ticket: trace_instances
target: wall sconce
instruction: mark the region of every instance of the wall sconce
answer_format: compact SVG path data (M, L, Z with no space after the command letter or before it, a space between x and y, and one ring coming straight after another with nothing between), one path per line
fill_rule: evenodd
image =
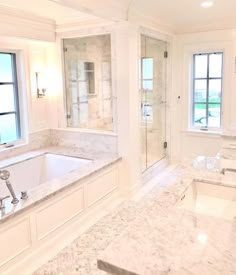
M45 96L46 88L43 88L42 81L41 76L40 78L40 73L38 72L34 73L36 74L36 82L37 94L37 98L41 98Z

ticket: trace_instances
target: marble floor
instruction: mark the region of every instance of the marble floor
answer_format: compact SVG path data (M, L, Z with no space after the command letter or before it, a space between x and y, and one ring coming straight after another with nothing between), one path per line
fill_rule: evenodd
M120 235L137 216L155 201L154 199L157 193L163 191L167 185L171 184L178 175L179 171L172 168L169 168L163 173L152 180L133 197L130 199L123 202L110 212L110 213L103 217L75 240L54 257L32 274L35 275L71 275L75 274L82 275L95 275L99 274L104 275L105 273L97 269L97 258L101 253L116 237Z

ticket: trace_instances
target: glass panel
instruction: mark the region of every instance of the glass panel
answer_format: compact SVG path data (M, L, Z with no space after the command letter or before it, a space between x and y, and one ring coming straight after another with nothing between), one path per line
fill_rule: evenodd
M142 108L142 115L143 119L150 120L150 122L153 118L153 109L151 104L149 103L143 103Z
M201 54L203 55L194 55L195 57L195 66L194 71L195 73L194 78L206 78L207 76L207 55Z
M195 80L195 84L194 99L195 102L206 102L207 92L207 81L205 80Z
M194 126L205 126L207 125L206 116L206 104L194 104Z
M15 111L15 104L14 93L14 89L13 85L0 85L0 113L6 112L10 112Z
M143 58L142 61L142 78L145 79L153 79L153 58Z
M209 76L210 78L215 77L221 77L222 75L222 54L210 54L209 57Z
M221 125L221 121L220 117L221 111L221 105L219 104L209 104L209 109L208 114L209 112L208 119L208 126L211 127L220 127Z
M142 81L143 89L146 90L152 91L153 89L153 81L151 80L144 80Z
M14 141L18 139L16 121L16 115L14 114L10 114L8 115L0 115L0 130L1 128L0 135L0 143L6 143L12 141Z
M166 106L161 101L165 101L166 83L166 60L164 56L167 46L166 42L143 36L141 36L141 57L142 63L140 76L142 89L141 90L141 126L142 148L142 171L144 171L156 163L164 157L165 157L166 151L163 146L165 139L165 110Z
M220 103L221 101L221 79L212 79L210 80L209 81L209 102L212 103L217 102L215 103Z
M12 58L12 54L4 53L0 53L0 82L13 82L13 77Z
M111 67L111 54L110 35L101 35L88 37L64 39L64 48L68 49L64 52L66 94L67 116L67 123L68 127L78 127L94 129L109 130L113 130L112 119L112 102Z

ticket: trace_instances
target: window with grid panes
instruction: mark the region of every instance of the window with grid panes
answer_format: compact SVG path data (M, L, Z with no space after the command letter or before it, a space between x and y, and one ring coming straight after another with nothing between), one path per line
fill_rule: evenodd
M201 128L205 129L212 128L221 128L222 98L222 91L223 69L223 52L214 52L212 53L202 53L193 55L193 83L192 106L192 126L196 128Z

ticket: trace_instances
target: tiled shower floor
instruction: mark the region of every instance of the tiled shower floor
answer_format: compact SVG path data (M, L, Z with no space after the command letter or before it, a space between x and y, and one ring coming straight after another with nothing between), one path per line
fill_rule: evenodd
M135 199L128 200L122 203L113 210L107 215L102 218L74 241L70 245L65 248L53 258L32 274L33 275L71 275L75 274L82 275L95 275L97 274L104 275L105 273L97 269L97 258L106 247L113 241L115 237L119 236L136 217L149 205L153 203L152 198L154 199L157 192L160 192L166 185L166 183L171 182L175 176L173 172L163 177L154 179L154 187L149 189L149 191Z

